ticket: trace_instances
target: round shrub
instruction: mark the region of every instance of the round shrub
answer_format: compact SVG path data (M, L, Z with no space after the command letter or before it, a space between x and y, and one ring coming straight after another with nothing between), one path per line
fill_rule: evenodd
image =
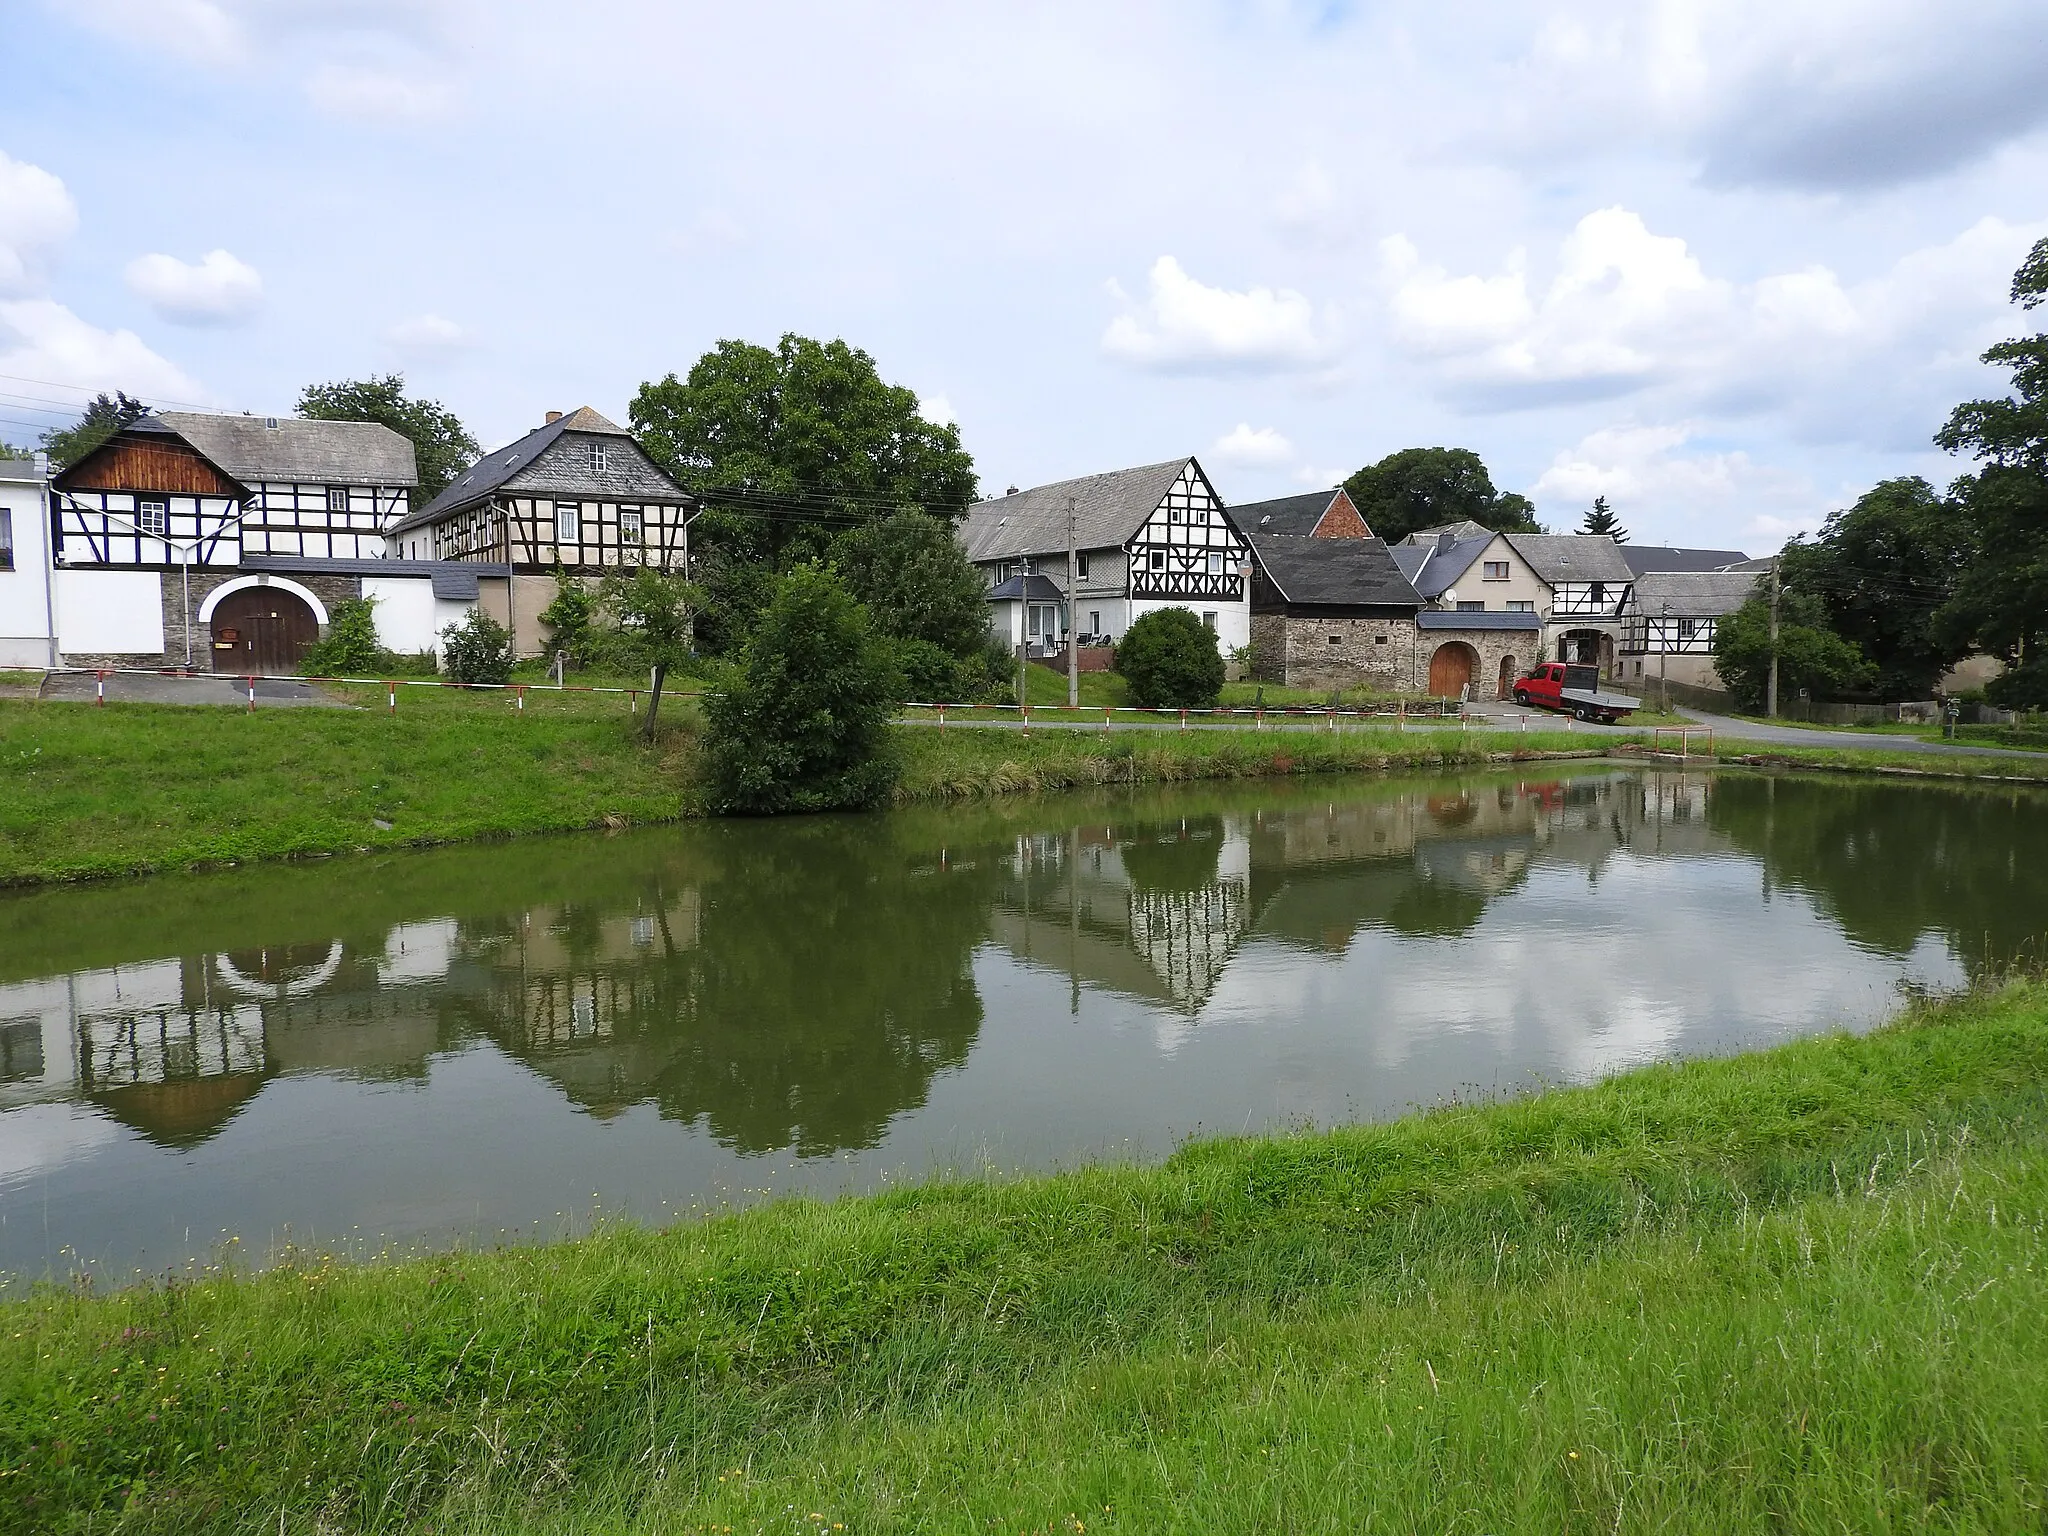
M379 666L382 655L374 619L374 599L352 598L337 601L332 606L327 634L305 652L300 669L304 675L333 677L364 674L389 669Z
M1216 704L1225 675L1225 664L1215 636L1191 609L1172 607L1146 614L1133 623L1115 649L1115 667L1128 683L1133 703L1142 708L1210 708Z
M443 668L453 681L468 684L504 684L509 680L514 660L512 638L506 628L479 608L471 608L462 623L448 625L441 633L441 653Z

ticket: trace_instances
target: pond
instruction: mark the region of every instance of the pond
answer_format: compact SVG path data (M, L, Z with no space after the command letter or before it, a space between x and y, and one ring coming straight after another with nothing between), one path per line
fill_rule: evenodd
M654 1222L792 1189L834 1194L945 1173L1066 1167L1097 1157L1158 1157L1184 1138L1359 1119L1882 1020L1910 987L1945 987L2035 948L2048 919L2048 794L2016 789L1597 766L1516 776L1276 781L851 817L732 822L266 867L0 897L0 1271L34 1276L88 1269L115 1280L303 1243L357 1254L557 1236L617 1214Z

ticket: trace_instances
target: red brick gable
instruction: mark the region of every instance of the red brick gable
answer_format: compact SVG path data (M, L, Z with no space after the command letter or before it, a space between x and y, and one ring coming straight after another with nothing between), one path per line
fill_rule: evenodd
M1311 533L1314 538L1348 538L1363 539L1372 537L1371 531L1360 513L1345 491L1339 487L1335 492L1331 502Z

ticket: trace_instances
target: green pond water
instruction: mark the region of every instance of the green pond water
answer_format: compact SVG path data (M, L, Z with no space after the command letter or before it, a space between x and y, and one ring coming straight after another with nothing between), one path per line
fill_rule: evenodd
M655 1222L792 1189L831 1193L954 1172L1056 1168L1102 1157L1158 1157L1187 1137L1346 1121L1882 1020L1911 987L1942 987L2036 949L2048 919L2048 792L1597 766L1538 775L1279 781L854 817L720 823L261 868L0 897L0 1270L33 1277L88 1268L115 1280L213 1261L229 1237L252 1262L293 1241L357 1253L556 1236L612 1214Z

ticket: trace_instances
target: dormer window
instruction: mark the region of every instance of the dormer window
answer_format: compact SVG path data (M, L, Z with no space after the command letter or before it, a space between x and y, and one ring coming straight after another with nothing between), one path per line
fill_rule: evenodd
M603 474L610 471L610 445L603 442L592 442L590 446L590 468L593 473Z

